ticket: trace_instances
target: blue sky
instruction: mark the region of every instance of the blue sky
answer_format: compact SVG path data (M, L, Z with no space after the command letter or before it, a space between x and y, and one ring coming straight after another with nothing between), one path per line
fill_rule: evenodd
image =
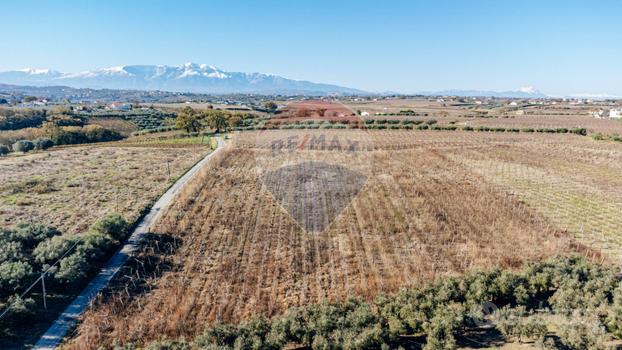
M622 94L622 1L612 0L586 1L457 1L275 1L153 1L129 0L87 1L15 0L3 3L0 13L0 70L24 68L50 68L70 72L127 64L157 64L178 65L189 61L216 65L224 70L274 73L290 78L337 84L374 91L412 92L451 89L509 90L531 85L549 94L597 93Z

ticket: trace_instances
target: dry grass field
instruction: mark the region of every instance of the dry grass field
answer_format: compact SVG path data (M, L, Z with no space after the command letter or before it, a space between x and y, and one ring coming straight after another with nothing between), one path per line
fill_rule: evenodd
M196 146L185 145L182 147L151 143L138 147L125 143L106 143L94 145L66 147L25 155L0 158L0 226L11 226L21 221L37 222L52 225L69 234L81 233L98 219L112 212L120 212L130 223L179 176L203 156L210 148L202 145Z
M121 293L103 299L89 312L67 349L89 349L112 341L145 343L164 336L191 338L215 321L239 321L256 314L274 316L293 306L357 296L370 300L379 292L395 292L400 288L424 284L437 278L495 266L514 269L528 262L576 250L602 260L599 250L612 254L618 253L607 244L619 244L622 183L619 178L622 147L615 143L597 142L582 136L445 132L373 131L315 131L273 131L238 134L232 145L191 184L157 225L157 233L176 243L164 254L154 254L154 246L149 247L139 264L156 265L156 269L137 279L145 289L129 300L126 293L138 283L134 276L117 280ZM354 153L335 148L321 150L310 145L321 133L329 140L343 136L366 145ZM293 152L274 152L274 140L293 139ZM355 188L364 179L358 191L333 191L335 180L348 189ZM312 216L312 224L300 220ZM323 179L319 172L331 174Z

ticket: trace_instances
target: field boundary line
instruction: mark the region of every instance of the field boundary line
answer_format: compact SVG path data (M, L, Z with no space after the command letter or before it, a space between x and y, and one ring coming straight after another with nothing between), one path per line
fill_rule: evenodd
M225 144L222 137L216 137L218 147L198 162L168 189L155 203L144 217L139 222L126 242L107 262L77 297L63 311L34 346L34 350L49 350L56 349L63 341L65 337L76 325L79 319L89 306L94 298L106 287L132 254L139 249L144 235L150 232L150 227L160 218L162 214L185 185L220 151L224 148Z

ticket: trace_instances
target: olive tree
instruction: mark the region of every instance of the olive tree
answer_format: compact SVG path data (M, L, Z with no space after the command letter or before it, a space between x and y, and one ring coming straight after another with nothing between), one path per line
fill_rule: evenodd
M188 106L184 106L181 110L177 115L175 120L175 124L176 128L186 130L187 133L193 132L197 132L201 129L201 125L198 113L192 108Z
M34 149L35 147L34 143L32 141L26 140L20 140L15 142L12 146L13 151L18 152L28 152Z
M39 138L34 141L35 147L38 150L44 150L54 146L54 142L49 138Z

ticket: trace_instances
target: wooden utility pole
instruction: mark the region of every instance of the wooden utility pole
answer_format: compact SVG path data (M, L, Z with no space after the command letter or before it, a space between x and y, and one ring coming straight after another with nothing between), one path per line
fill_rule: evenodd
M171 161L167 160L167 169L168 177L168 181L169 183L171 179L170 166L170 162Z
M44 309L47 311L46 291L45 284L45 277L46 273L44 271L41 278L42 284L43 299Z

